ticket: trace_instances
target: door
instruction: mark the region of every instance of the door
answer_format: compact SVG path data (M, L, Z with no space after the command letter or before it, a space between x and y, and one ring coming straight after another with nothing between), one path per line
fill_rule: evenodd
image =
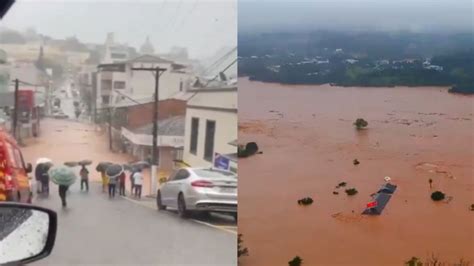
M181 188L186 180L189 176L189 172L185 169L179 169L173 179L169 182L167 190L169 193L169 205L175 207L177 207L177 201L178 195L181 190Z

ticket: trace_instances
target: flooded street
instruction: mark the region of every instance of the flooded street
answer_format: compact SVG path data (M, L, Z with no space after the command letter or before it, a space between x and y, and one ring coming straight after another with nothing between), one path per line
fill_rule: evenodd
M474 212L469 209L474 202L474 97L449 94L446 88L345 88L328 86L294 86L254 82L239 78L239 141L257 141L263 154L239 160L239 230L243 235L244 243L251 255L243 258L242 265L284 265L295 256L300 256L306 265L401 265L414 256L424 260L432 254L447 262L454 263L462 259L474 262ZM361 216L366 205L384 182L384 176L389 176L398 188L380 216ZM436 189L446 193L448 200L444 202L433 202L430 196ZM357 131L352 123L358 118L364 118L368 123L367 129ZM309 206L299 206L296 200L310 196L315 202ZM347 188L357 188L358 194L349 196L343 191ZM347 182L346 188L334 188L341 182ZM359 165L352 164L354 159L360 161ZM431 189L429 179L433 180Z

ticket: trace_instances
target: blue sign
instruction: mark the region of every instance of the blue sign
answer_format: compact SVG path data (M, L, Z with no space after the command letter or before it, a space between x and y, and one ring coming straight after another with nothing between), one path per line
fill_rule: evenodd
M219 169L228 170L230 165L230 159L220 154L216 153L215 152L214 167Z

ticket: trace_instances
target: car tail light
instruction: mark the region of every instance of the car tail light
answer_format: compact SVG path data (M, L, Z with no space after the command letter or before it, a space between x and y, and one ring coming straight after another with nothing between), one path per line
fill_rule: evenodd
M194 181L190 184L194 187L206 187L210 188L214 187L214 184L212 182L204 180L196 180L198 181Z

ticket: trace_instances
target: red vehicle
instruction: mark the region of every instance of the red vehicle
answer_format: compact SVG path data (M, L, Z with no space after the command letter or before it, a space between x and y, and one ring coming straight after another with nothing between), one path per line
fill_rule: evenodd
M9 201L31 203L32 199L32 191L30 181L28 175L32 170L32 165L29 163L25 165L21 151L15 139L8 134L7 132L0 128L0 201Z

